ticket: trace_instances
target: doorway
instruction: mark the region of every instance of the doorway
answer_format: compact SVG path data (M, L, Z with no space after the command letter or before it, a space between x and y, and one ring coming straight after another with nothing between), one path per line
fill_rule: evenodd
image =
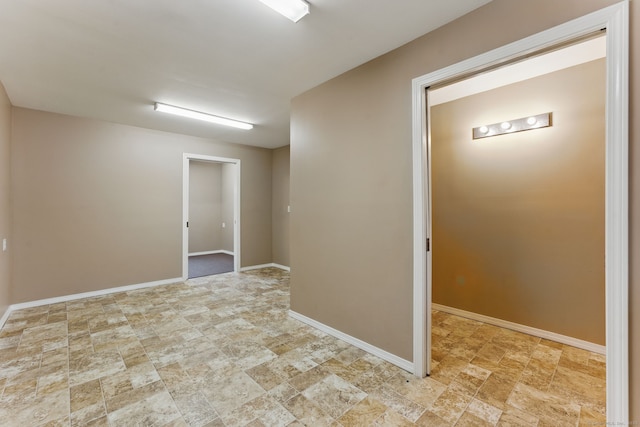
M591 38L445 86L429 89L430 176L431 188L433 308L439 310L514 330L602 354L605 350L604 271L605 86L606 36L599 31Z
M623 2L565 24L413 80L414 250L414 373L420 377L430 373L432 284L432 253L430 249L432 234L431 197L432 191L431 171L428 155L431 145L429 127L428 88L470 76L543 50L581 38L603 29L607 30L606 45L606 120L605 227L606 360L607 420L618 423L628 421L628 309L627 305L628 283L628 159L628 2Z
M240 159L235 159L184 153L183 158L183 248L182 252L183 280L191 278L231 271L238 271L240 267Z

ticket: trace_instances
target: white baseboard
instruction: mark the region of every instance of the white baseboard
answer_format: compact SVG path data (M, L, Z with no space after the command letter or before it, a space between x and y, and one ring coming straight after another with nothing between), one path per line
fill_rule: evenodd
M414 368L413 362L408 361L354 337L333 328L289 309L289 316L319 330L320 330L334 337L346 342L367 352L397 366L409 372L413 372Z
M266 264L257 265L242 267L239 271L241 272L259 269L266 268L278 268L286 271L290 271L290 267L274 263L270 263Z
M183 282L182 278L174 278L156 281L111 288L95 291L86 292L51 298L38 300L10 305L0 321L0 328L3 327L11 312L22 309L71 301L79 299L105 295L122 292L146 288L182 282Z
M213 251L208 251L200 252L188 253L188 256L199 256L206 255L217 254L221 253L229 255L234 256L234 252L225 250L215 250Z
M1 318L0 319L0 328L1 330L5 323L8 319L11 313L11 306L8 306L5 311L5 312Z
M606 347L602 345L597 344L571 337L548 331L543 330L528 326L467 311L443 305L432 303L432 309L493 325L557 342L600 354L606 354Z

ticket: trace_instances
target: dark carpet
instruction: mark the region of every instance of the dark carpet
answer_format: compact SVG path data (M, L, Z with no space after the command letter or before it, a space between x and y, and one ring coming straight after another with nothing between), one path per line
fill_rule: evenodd
M222 253L194 256L188 256L188 278L193 278L224 273L230 272L234 271L234 256Z

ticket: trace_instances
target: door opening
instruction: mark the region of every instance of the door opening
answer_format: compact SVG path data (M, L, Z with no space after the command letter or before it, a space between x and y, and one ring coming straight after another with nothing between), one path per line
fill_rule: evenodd
M438 244L432 236L430 199L432 193L431 170L429 155L431 147L428 88L456 80L577 39L606 28L606 56L605 229L606 358L606 378L607 420L616 423L628 422L628 311L627 303L628 285L628 159L628 1L615 5L530 37L413 80L414 240L414 374L424 376L430 372L431 330L432 254L427 249L427 238L435 249Z
M432 292L435 309L531 334L601 354L605 352L604 273L604 207L605 75L606 35L600 31L591 38L442 87L428 89L429 127L430 145L428 155L431 189L429 200L430 231L436 248L432 255ZM581 302L575 305L578 294Z
M232 264L232 271L239 271L241 263L240 240L240 160L203 155L184 153L183 158L183 247L182 252L183 280L193 277L212 274L223 271L229 271ZM213 184L212 178L219 180L215 192L206 187ZM191 230L195 230L199 233L190 237Z

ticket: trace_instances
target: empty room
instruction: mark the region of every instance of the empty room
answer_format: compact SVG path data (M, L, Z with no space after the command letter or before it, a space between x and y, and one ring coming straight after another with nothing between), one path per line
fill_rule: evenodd
M267 0L168 2L0 0L0 424L10 426L322 426L390 425L469 426L631 425L640 421L640 271L640 181L638 55L640 7L634 0L530 1L515 0L385 1L292 0L286 7ZM436 94L472 78L502 71L498 86L437 101ZM508 64L534 70L529 59L561 51L547 71L518 81ZM564 65L566 48L595 40L586 59Z

